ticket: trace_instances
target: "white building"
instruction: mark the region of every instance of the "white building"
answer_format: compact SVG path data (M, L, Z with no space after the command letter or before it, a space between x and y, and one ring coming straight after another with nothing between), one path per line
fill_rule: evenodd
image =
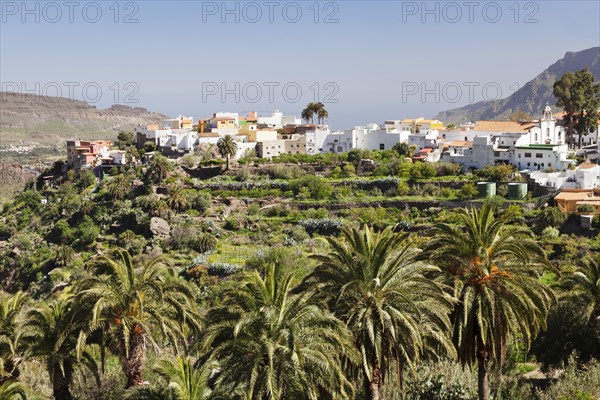
M257 119L257 124L261 127L271 128L276 129L280 129L287 125L301 125L301 119L293 116L286 116L281 112L279 110L275 110L271 116L261 117L259 116Z
M536 184L552 191L556 191L564 189L593 189L600 188L600 164L583 163L574 170L568 170L557 172L553 172L533 171L528 173L529 179L534 181Z
M568 147L566 144L529 144L515 147L514 157L512 159L512 164L517 166L518 170L543 170L547 169L564 170L568 168L575 161L567 159Z

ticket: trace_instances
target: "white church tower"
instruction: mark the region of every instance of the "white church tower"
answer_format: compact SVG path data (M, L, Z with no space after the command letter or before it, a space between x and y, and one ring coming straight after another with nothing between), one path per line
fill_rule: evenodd
M543 114L539 121L538 125L530 130L531 140L531 144L564 144L564 128L556 124L557 120L553 117L551 108L548 104L544 110Z
M557 144L556 131L556 119L553 117L551 109L549 105L547 105L544 110L543 116L540 120L540 124L541 136L539 143L544 144Z

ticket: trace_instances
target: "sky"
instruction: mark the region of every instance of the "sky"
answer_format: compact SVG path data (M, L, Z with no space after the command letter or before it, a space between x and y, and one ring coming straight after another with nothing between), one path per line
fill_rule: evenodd
M184 115L207 117L220 111L268 113L276 109L297 116L309 101L322 101L328 110L330 126L335 130L390 119L436 116L437 112L482 100L507 97L568 52L600 46L600 1L277 1L62 1L1 1L0 50L0 78L2 90L81 99L102 109L116 103L145 108L171 116Z

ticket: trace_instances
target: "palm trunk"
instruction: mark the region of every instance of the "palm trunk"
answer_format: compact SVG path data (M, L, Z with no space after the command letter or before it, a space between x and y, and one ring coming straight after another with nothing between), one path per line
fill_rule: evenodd
M478 396L479 400L489 400L489 393L490 395L488 376L487 366L488 360L488 352L482 340L478 336L477 341L477 350L478 372Z
M63 372L60 367L61 366L56 365L53 367L52 386L53 391L53 395L56 400L72 400L72 395L70 391L70 384L72 377L72 367L68 361L66 361L64 366L64 370L65 374L63 376Z
M139 325L135 325L131 331L130 338L128 355L122 354L121 361L123 370L127 378L126 388L142 385L143 383L143 375L145 344L144 336Z
M371 382L369 384L370 399L373 400L379 400L381 399L380 395L381 379L381 371L379 367L375 366L373 369Z
M226 158L226 170L229 170L229 165L230 161L229 159L229 155L227 155Z

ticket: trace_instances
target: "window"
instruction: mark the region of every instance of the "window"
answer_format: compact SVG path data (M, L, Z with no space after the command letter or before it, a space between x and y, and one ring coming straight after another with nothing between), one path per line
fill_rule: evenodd
M518 158L521 158L521 154L518 154Z
M534 142L537 142L538 140L538 135L536 132L534 135Z
M543 158L543 153L536 153L536 158Z
M548 163L548 167L551 167L553 165L550 163Z
M550 128L547 128L547 137L550 137Z
M526 153L528 152L524 153L524 157L526 158L530 158L531 157L531 153Z
M379 150L385 150L385 144L380 144L379 146Z

